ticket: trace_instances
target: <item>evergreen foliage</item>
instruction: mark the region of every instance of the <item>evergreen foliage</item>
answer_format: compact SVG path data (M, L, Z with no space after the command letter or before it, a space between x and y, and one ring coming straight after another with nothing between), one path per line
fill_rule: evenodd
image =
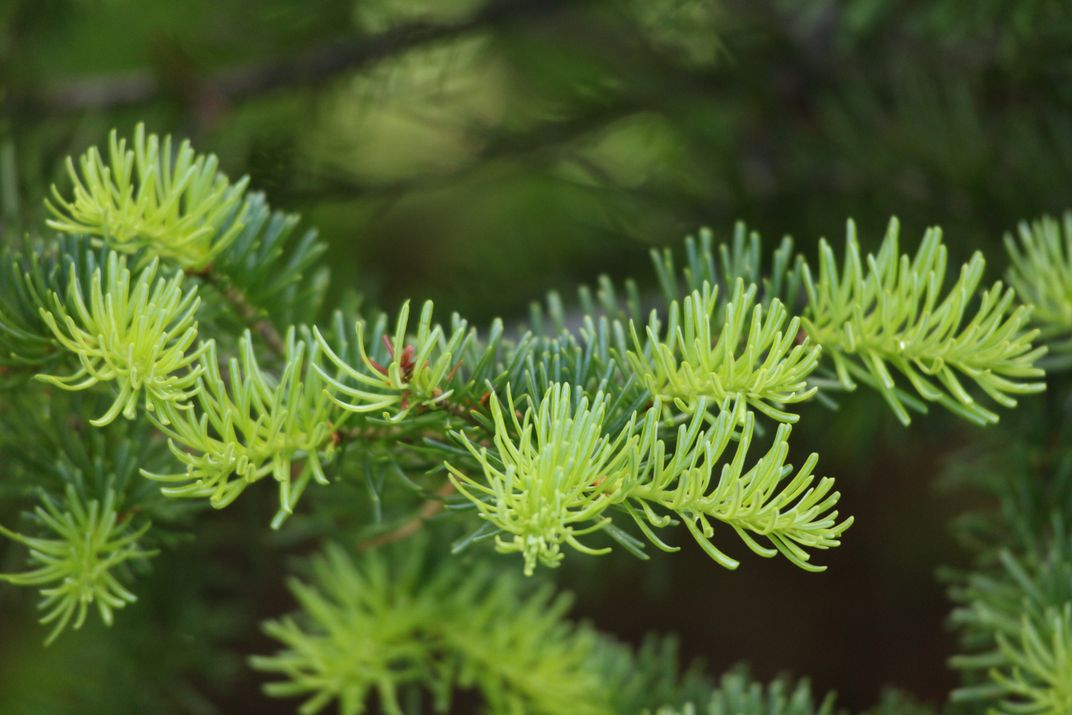
M0 303L0 365L5 369L1 372L18 374L24 371L39 368L56 359L58 354L52 333L41 318L40 307L48 293L50 281L56 280L54 273L61 269L54 260L34 252L12 254L8 246L2 256L4 272L0 287L3 296Z
M632 336L635 351L629 353L631 366L654 396L686 413L696 412L698 401L719 405L732 398L744 397L752 408L777 421L795 422L798 416L781 409L786 405L806 401L815 395L818 387L808 385L807 379L817 365L822 346L810 344L806 337L799 341L800 318L787 321L787 310L779 300L773 299L766 308L756 303L757 286L753 283L746 292L743 279L737 278L732 299L723 306L718 302L718 287L705 282L701 290L694 291L680 304L676 301L670 302L665 343L659 334L659 315L654 312L647 328L648 356L634 326ZM718 335L712 335L712 325L721 326ZM715 310L723 310L725 315L715 316Z
M603 530L637 555L641 542L616 528L606 512L615 506L630 516L646 538L665 551L677 550L661 541L654 530L682 520L699 545L718 563L733 570L739 563L711 544L712 519L728 523L754 552L768 558L780 553L805 570L823 570L808 563L810 556L803 547L825 549L839 545L838 537L853 523L851 518L838 522L838 511L831 511L839 497L829 477L816 481L811 472L817 458L813 455L779 492L780 483L792 470L785 463L788 426L781 427L769 452L746 470L744 465L754 428L754 416L738 405L723 410L714 425L703 431L699 414L678 428L673 454L657 436L658 402L652 406L642 426L631 422L613 438L602 431L607 397L597 392L590 406L584 396L574 406L569 385L553 385L541 400L538 411L528 408L522 421L509 395L505 412L512 416L509 425L497 397L490 401L498 458L493 464L486 448L478 448L462 435L465 446L484 469L483 483L448 465L458 491L475 503L483 518L513 539L496 538L499 552L523 554L526 573L531 574L538 562L555 567L562 559L560 548L563 542L579 552L598 555L610 549L588 547L576 537ZM721 459L734 436L738 443L731 459ZM752 534L768 539L774 548L762 546ZM710 483L716 471L720 475L716 484Z
M432 325L433 305L429 302L424 303L413 341L409 343L409 302L400 308L394 333L388 336L381 325L373 331L381 337L389 358L384 365L369 357L366 346L365 322L356 322L356 348L360 357L360 366L351 366L333 350L320 333L316 332L317 341L331 362L352 385L328 374L320 367L317 372L331 385L337 405L350 412L374 412L393 413L392 420L402 420L411 409L427 408L450 398L452 391L443 389L456 372L464 342L469 339L464 322L456 323L450 330L448 340L441 325Z
M233 213L242 208L241 199L248 180L244 179L233 185L219 170L217 157L197 154L187 140L173 152L170 135L161 139L138 124L130 147L114 130L110 136L107 159L93 146L81 157L76 170L73 160L67 159L67 173L73 185L73 198L67 199L56 190L47 205L54 218L47 222L50 228L67 233L86 236L126 254L149 248L148 255L174 260L184 268L203 269L238 236L243 224L234 219Z
M206 343L197 372L196 410L189 404L167 405L155 419L166 436L175 459L186 467L184 472L169 474L142 473L163 484L162 493L168 496L206 498L214 508L223 508L235 500L247 486L269 475L278 483L280 509L272 523L276 529L291 512L310 480L327 485L323 462L330 460L335 447L331 406L316 375L307 375L305 351L310 350L309 363L316 362L316 343L297 340L292 329L286 339L285 368L277 380L263 371L258 364L249 331L239 341L239 357L231 359L224 379L214 343Z

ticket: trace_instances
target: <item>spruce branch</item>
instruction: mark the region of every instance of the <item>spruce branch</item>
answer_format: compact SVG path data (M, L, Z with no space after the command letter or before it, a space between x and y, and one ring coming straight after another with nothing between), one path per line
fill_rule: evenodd
M457 436L480 465L485 479L475 479L448 463L451 478L458 491L475 505L482 516L507 538L496 537L497 550L506 553L521 553L526 575L532 574L538 562L553 568L561 563L563 543L590 556L607 553L609 548L591 548L577 538L605 528L612 522L603 513L639 479L635 458L639 440L630 426L613 440L603 435L602 424L608 398L598 394L590 406L585 396L574 406L569 385L554 385L541 402L538 413L529 408L521 422L511 395L504 407L494 395L489 404L495 427L495 456L490 455L487 447L475 445L463 432Z
M948 257L939 228L929 230L914 256L899 251L899 224L892 218L878 253L865 255L857 239L855 225L849 221L842 264L839 268L833 248L823 239L817 269L793 252L793 240L784 237L774 252L765 258L759 236L738 223L731 240L716 246L710 232L701 232L699 240L687 239L685 264L677 270L671 252L652 252L656 271L667 300L675 301L708 283L727 289L739 279L758 286L757 301L766 307L777 300L800 314L805 336L822 350L819 367L808 382L821 388L815 397L828 403L830 388L854 389L859 382L878 390L902 422L911 422L910 411L924 412L933 401L978 424L991 424L999 418L983 398L1011 408L1019 396L1044 390L1042 360L1048 348L1034 344L1040 334L1028 324L1029 308L1016 303L1016 293L999 282L981 290L985 260L978 252L960 270L957 280L947 287Z
M50 305L50 296L54 287L66 287L70 273L76 272L84 253L70 240L60 240L53 251L42 251L33 243L27 239L18 251L6 246L0 253L0 335L0 374L27 376L61 359L65 352L57 343L53 333L41 315L41 308Z
M639 646L630 645L604 635L600 640L593 668L598 672L610 699L611 710L616 713L646 713L661 707L679 707L691 702L699 702L709 697L714 684L709 679L703 661L684 661L675 635L646 636Z
M698 431L696 420L679 426L673 454L652 436L648 438L655 456L651 479L639 485L630 497L640 506L631 513L638 525L648 534L642 519L655 529L667 524L666 516L656 516L651 507L660 507L682 520L697 543L714 561L732 570L740 564L711 543L714 532L712 521L728 524L754 553L767 559L780 554L798 567L811 572L822 572L827 567L811 564L809 549L827 549L840 545L840 537L854 522L853 516L840 520L835 507L840 499L840 492L833 491L834 479L827 477L818 478L812 473L819 457L813 452L796 472L786 462L790 425L781 423L769 449L749 468L745 463L755 431L755 416L741 401L723 407L718 419L706 432ZM731 458L727 449L732 438L738 441ZM757 538L767 540L771 546L764 546ZM661 464L664 452L668 454L666 464ZM735 435L735 425L741 426Z
M747 286L754 285L760 287L756 299L765 306L774 300L779 300L791 310L795 309L802 291L801 272L803 257L795 253L793 239L788 236L783 237L768 259L764 254L762 239L756 231L750 231L743 222L736 222L730 239L716 244L713 232L706 228L699 230L698 237L686 236L684 243L684 262L680 269L676 267L674 253L671 249L652 250L651 256L657 278L665 299L669 302L678 300L694 291L702 291L704 285L718 286L727 291L741 280Z
M236 222L241 217L241 229L232 243L216 257L213 263L202 271L204 279L221 292L240 320L261 337L268 346L277 352L282 343L277 337L285 333L288 326L308 322L319 312L328 283L329 271L319 263L326 247L314 229L299 230L299 216L271 210L262 193L252 192L245 197L243 208L235 217Z
M279 329L306 320L318 309L327 283L327 271L315 265L325 248L311 229L296 235L298 217L270 210L262 194L246 193L247 177L233 183L218 168L218 159L212 154L196 154L188 140L174 148L171 136L157 137L138 124L130 145L113 130L106 157L94 146L79 159L80 175L68 159L68 172L73 184L73 196L66 200L55 185L46 206L53 217L46 224L64 234L89 237L93 243L135 256L137 266L154 257L178 266L217 289L241 322L259 335L278 356L284 347Z
M814 551L836 547L853 520L839 516L834 480L816 475L814 453L797 470L787 463L793 406L820 394L817 367L827 360L843 388L862 382L878 387L901 418L933 400L981 424L998 418L971 393L973 387L1004 407L1043 387L1027 311L1001 283L981 292L982 257L974 256L951 287L943 285L948 261L937 230L928 233L915 257L899 253L895 221L878 253L863 259L851 225L842 269L824 241L816 274L783 239L766 271L758 237L738 225L731 243L716 248L709 232L688 243L680 276L669 254L656 255L656 273L669 301L644 321L638 287L627 281L623 294L607 279L578 295L583 317L569 321L560 298L532 311L532 329L510 337L499 320L482 336L457 315L438 323L427 301L414 321L407 301L395 316L349 317L338 311L330 324L293 327L316 316L326 277L315 265L324 248L312 232L296 234L297 218L269 210L264 198L218 172L216 160L139 130L130 149L113 134L108 162L95 150L83 157L72 200L53 205L60 270L25 269L18 288L0 293L0 346L12 345L11 362L45 363L47 351L76 356L82 368L72 376L43 378L71 390L110 384L119 394L95 425L142 414L166 436L178 469L154 463L141 469L167 496L204 499L216 509L230 505L249 485L271 478L280 492L273 527L279 529L311 482L325 484L343 444L361 444L382 453L401 480L428 496L406 473L447 478L395 528L358 544L369 552L415 536L450 500L485 522L456 549L494 536L498 551L520 554L525 574L560 564L566 549L603 554L615 543L644 559L646 543L673 552L662 530L681 523L704 552L727 569L739 566L724 550L717 529L732 529L757 556L784 558L812 572ZM276 692L310 694L309 712L337 698L352 710L374 689L388 708L402 679L341 673L316 661L321 648L360 659L345 643L306 637L302 628L272 626L296 654L271 663L289 679ZM542 693L441 628L436 634L464 664L458 683L478 685L492 702L516 709L541 700ZM436 662L418 659L405 665L420 684ZM781 423L760 450L759 418ZM223 340L228 315L246 329L237 341ZM254 334L276 355L269 365L257 354ZM220 333L221 343L200 336L197 320ZM159 279L163 260L181 270ZM793 316L802 295L808 299L800 316Z
M679 708L666 707L658 709L653 715L768 715L845 715L845 711L836 707L835 694L829 693L820 700L814 695L810 685L806 680L794 681L784 676L765 684L752 679L744 668L739 668L725 674L706 700L687 704Z
M1051 537L1023 555L1004 550L999 553L997 569L979 571L962 578L951 593L959 605L951 619L959 627L966 652L951 659L951 664L965 673L965 684L953 693L954 702L983 702L997 715L1035 714L1054 715L1072 708L1072 558L1072 539L1062 519L1055 515L1050 530Z
M1072 708L1072 602L1060 609L1050 608L1043 615L1043 625L1036 626L1029 615L1022 616L1019 638L1015 639L1002 635L997 637L998 647L1011 669L993 671L991 676L1005 699L999 707L1009 714L1027 712L1048 714L1067 712Z
M359 320L355 326L357 351L359 362L356 367L337 353L316 327L313 331L318 345L327 359L337 369L337 375L329 374L326 369L314 364L314 369L325 382L333 401L342 409L354 413L382 413L388 421L401 421L414 409L431 407L448 401L453 393L449 385L457 373L460 357L472 335L464 322L457 323L446 336L442 327L432 322L433 304L426 301L421 311L413 341L409 341L409 301L400 308L393 334L389 336L384 332L382 315L380 325L372 327L374 334L380 336L388 358L382 363L370 356L366 339L367 323Z

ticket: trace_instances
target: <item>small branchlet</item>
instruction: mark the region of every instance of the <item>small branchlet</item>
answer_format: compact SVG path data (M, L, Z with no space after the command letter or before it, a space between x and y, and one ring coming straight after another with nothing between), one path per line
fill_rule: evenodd
M1047 349L1032 344L1039 332L1028 328L1030 308L1015 304L1015 293L998 281L980 294L978 306L971 307L982 280L985 262L978 252L963 266L953 287L943 289L949 260L938 229L929 229L914 257L899 252L897 220L891 221L879 253L862 256L853 222L849 221L843 266L839 271L833 249L824 240L821 244L818 275L813 275L807 264L803 268L808 304L803 323L809 337L821 346L832 361L838 380L849 390L859 381L877 389L904 424L911 422L908 408L925 411L927 402L935 402L981 426L997 422L999 416L967 389L972 384L1001 407L1014 408L1017 396L1044 391L1044 371L1035 365ZM893 370L901 373L921 400L898 386Z
M1072 709L1072 539L1060 518L1055 518L1049 543L1020 556L1004 550L999 555L999 569L992 572L978 572L967 577L952 595L960 603L952 619L960 627L963 641L969 652L952 658L951 664L966 674L966 685L953 692L953 701L986 703L990 711L999 715L1016 715L1020 713L1063 713Z
M254 353L249 331L240 340L239 359L231 358L226 376L220 371L215 346L211 344L201 359L201 373L196 386L196 409L167 408L158 420L161 430L168 436L173 454L187 469L175 474L159 474L142 471L145 476L164 483L163 493L177 497L208 498L213 507L222 508L233 502L249 485L270 475L278 484L280 508L271 525L277 529L289 515L310 481L328 484L323 465L336 450L337 416L316 373L306 367L318 361L317 342L297 339L293 328L286 337L286 367L277 379L262 370Z
M264 631L284 647L277 654L251 658L252 667L281 678L264 686L270 696L307 698L298 711L306 715L321 712L335 701L342 715L364 714L374 694L383 713L403 714L403 690L418 685L434 695L437 711L449 712L453 689L476 690L492 712L508 713L609 715L598 674L590 669L596 643L591 631L571 625L565 618L569 597L553 597L548 589L530 591L516 578L479 563L474 568L456 569L445 563L428 569L425 540L419 538L389 547L390 559L381 551L370 551L356 559L335 545L313 559L311 582L290 581L290 587L300 608L296 613L264 623Z
M601 429L608 398L599 393L589 405L588 398L580 395L575 405L569 385L553 385L536 410L529 409L522 419L509 394L505 407L494 394L489 404L495 428L494 441L495 457L460 433L459 438L483 470L483 479L472 479L454 465L447 465L457 490L475 504L481 515L506 536L497 538L498 551L523 555L526 574L532 574L538 562L554 568L562 561L561 545L592 555L608 553L609 548L591 548L578 538L607 527L612 522L604 513L627 493L639 479L637 453L639 439L630 425L615 438L606 437Z
M1032 307L1032 322L1039 328L1041 338L1049 343L1053 354L1046 359L1047 369L1072 367L1072 212L1067 212L1060 222L1048 216L1030 223L1024 222L1019 225L1018 240L1007 234L1005 241L1011 260L1007 278L1022 300Z
M687 704L680 708L662 707L652 715L736 715L745 713L759 715L845 715L845 711L837 708L835 695L831 692L821 699L814 694L810 685L806 680L794 681L784 676L765 684L751 678L745 670L740 668L723 675L718 685L706 700Z
M474 477L453 463L446 465L457 488L498 532L498 551L523 554L527 575L540 563L553 567L562 562L562 544L592 555L607 553L610 547L592 547L577 538L602 531L643 559L642 542L613 525L612 512L631 518L645 537L659 548L675 552L654 531L682 521L703 550L718 563L733 570L739 564L712 544L713 520L730 525L754 552L768 558L780 553L803 569L819 572L806 549L824 549L839 545L839 536L853 523L851 518L839 521L832 478L814 478L815 455L784 485L792 470L785 462L789 425L781 425L771 449L749 469L745 463L754 429L754 415L745 409L744 400L724 404L710 429L702 430L707 406L701 401L693 419L678 428L672 448L660 437L657 402L642 421L631 420L617 435L607 436L602 429L608 397L598 392L592 402L562 384L552 386L538 404L521 415L508 395L505 410L496 396L490 400L495 431L492 449L474 444L464 433L457 436L480 468L481 477ZM722 458L733 438L739 444L728 462ZM772 546L763 546L755 537L766 538Z

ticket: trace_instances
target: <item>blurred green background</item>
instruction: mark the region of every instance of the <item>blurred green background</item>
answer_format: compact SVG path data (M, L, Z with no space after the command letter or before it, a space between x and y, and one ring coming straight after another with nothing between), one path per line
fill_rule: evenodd
M1072 171L1072 4L1063 1L725 0L306 0L184 0L1 0L0 10L0 221L7 236L40 229L43 196L50 183L65 185L62 160L144 119L150 130L190 137L198 149L215 152L231 177L246 174L275 206L298 212L326 238L335 286L358 289L369 303L392 309L404 298L430 298L479 322L497 315L521 321L530 301L605 274L653 285L646 254L706 225L725 238L739 218L772 240L788 232L810 256L820 235L840 243L846 217L857 219L865 246L876 246L891 214L899 216L909 249L928 225L941 224L957 259L979 248L991 256L991 279L1005 268L1000 238L1020 220L1065 209ZM745 659L761 677L785 671L810 675L819 690L836 689L847 706L869 706L885 683L899 683L926 699L941 700L955 680L944 661L953 648L937 566L962 562L948 522L973 503L970 494L934 489L944 468L976 434L940 415L903 432L877 398L860 395L835 413L802 420L796 445L820 450L857 522L820 577L752 558L734 575L713 567L698 550L640 568L627 559L575 560L559 581L579 594L576 614L629 641L653 631L678 631L686 655L703 657L713 671ZM7 589L0 598L0 713L32 684L92 674L92 629L42 652L28 603ZM156 568L157 586L167 591L184 568L218 568L221 594L261 558L201 542ZM202 684L222 712L288 712L291 703L267 704L237 657ZM140 618L154 625L161 657L196 658L166 609ZM287 609L279 572L278 587L249 605L248 621ZM220 623L236 653L250 652L247 624Z

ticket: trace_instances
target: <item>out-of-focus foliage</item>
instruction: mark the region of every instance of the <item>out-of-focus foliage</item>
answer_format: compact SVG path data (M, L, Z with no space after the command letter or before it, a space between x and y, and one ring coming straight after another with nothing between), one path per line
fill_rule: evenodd
M1012 262L1009 273L1009 281L1033 308L1033 319L1040 329L1042 336L1054 345L1055 356L1051 362L1057 367L1068 367L1072 359L1069 355L1072 350L1072 213L1066 213L1061 223L1048 216L1033 222L1020 224L1017 239L1007 235L1006 243Z
M116 508L114 492L108 492L103 502L96 500L84 501L70 485L61 504L45 495L33 515L50 533L51 538L22 535L0 526L0 533L28 548L32 567L23 573L0 574L0 580L17 585L38 587L42 598L38 606L44 613L40 622L53 628L45 643L50 643L69 625L76 629L81 628L91 607L95 607L104 623L111 625L114 612L136 601L137 597L122 584L123 576L133 562L147 559L153 554L139 547L138 541L150 527L146 522L136 529L121 521Z
M346 235L332 250L335 257L361 257L344 275L363 278L391 301L424 293L480 318L495 312L493 305L519 306L545 285L537 276L563 267L562 284L593 273L623 239L664 243L703 224L724 225L744 213L769 233L790 229L809 246L832 227L831 216L854 215L866 230L895 213L913 230L938 221L958 237L989 243L1023 217L1062 209L1070 149L1063 140L1065 87L1060 38L1069 18L1053 2L1017 3L1017 10L988 10L957 0L906 6L881 0L808 4L675 0L645 2L491 0L320 2L305 12L278 0L253 17L238 3L189 2L181 14L122 1L99 5L73 0L8 5L2 53L11 136L19 139L8 160L18 180L8 203L27 226L60 158L83 149L117 122L126 131L140 114L157 126L182 128L239 176L247 174L281 204L300 209L328 235ZM529 270L519 277L509 261L492 260L505 251Z
M698 703L690 703L679 709L665 708L656 711L655 715L736 715L741 712L759 715L835 715L840 712L835 705L835 697L832 693L820 699L814 696L810 685L805 681L794 682L788 679L779 679L765 685L749 678L746 672L740 671L724 675L715 691L705 700Z
M1009 551L1000 552L998 568L971 574L953 594L960 604L952 618L961 628L967 653L953 659L953 664L969 673L968 684L953 693L954 700L987 700L992 711L1004 715L1027 712L1045 714L1067 712L1072 706L1072 554L1072 543L1062 522L1058 520L1052 526L1050 547L1018 556Z
M269 695L305 697L300 713L318 713L336 701L343 715L367 712L368 698L374 692L383 713L402 715L403 689L419 684L434 694L436 712L448 712L454 689L476 689L493 712L520 712L549 715L570 711L585 715L612 712L604 703L607 697L595 672L587 667L595 644L592 632L576 630L561 619L569 602L545 589L527 595L518 581L484 568L460 569L448 561L430 569L420 539L401 548L369 553L357 563L338 545L313 561L313 583L291 582L290 587L303 611L265 624L265 632L285 646L278 654L252 658L253 667L284 678L268 686Z

